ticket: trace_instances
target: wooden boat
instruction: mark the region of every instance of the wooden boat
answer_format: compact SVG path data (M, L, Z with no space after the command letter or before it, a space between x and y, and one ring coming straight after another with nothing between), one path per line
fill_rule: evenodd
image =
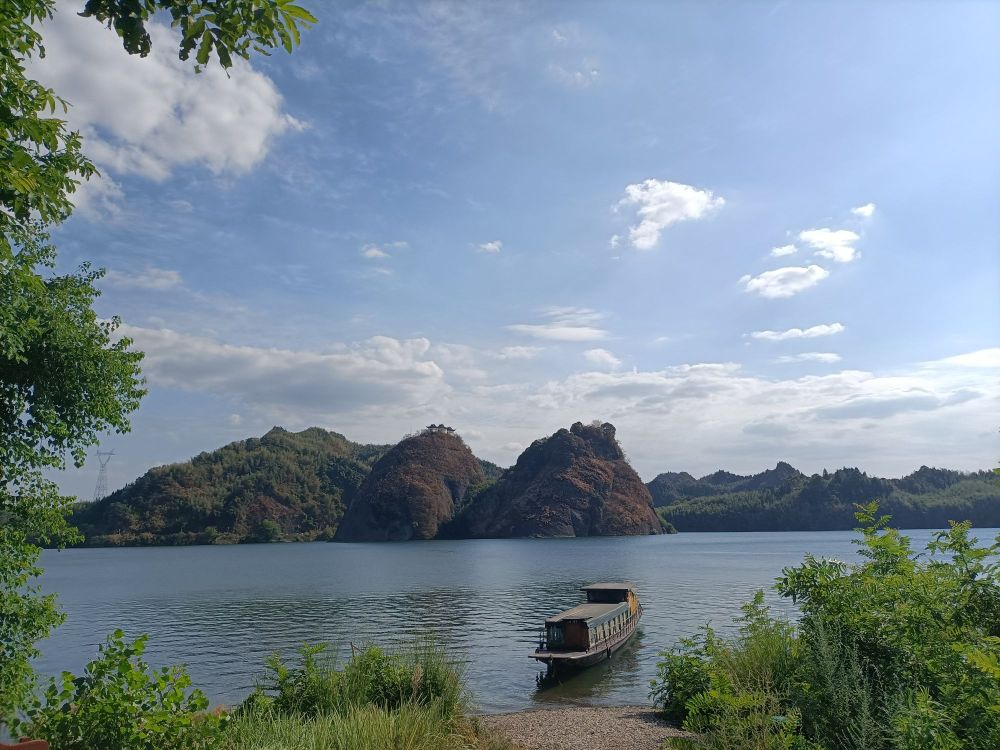
M538 647L531 657L548 665L550 669L583 668L609 658L613 653L622 647L635 632L643 611L633 585L627 582L607 582L588 585L581 589L587 596L586 602L548 618Z

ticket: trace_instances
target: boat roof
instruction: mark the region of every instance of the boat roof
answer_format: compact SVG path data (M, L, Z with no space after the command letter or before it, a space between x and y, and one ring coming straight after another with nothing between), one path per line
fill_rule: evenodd
M596 590L633 590L635 585L631 582L624 581L626 582L601 582L590 584L581 588L581 591Z
M585 621L589 624L600 624L615 617L620 613L628 611L629 607L628 603L623 602L619 603L583 603L546 619L546 624L555 624L566 621Z

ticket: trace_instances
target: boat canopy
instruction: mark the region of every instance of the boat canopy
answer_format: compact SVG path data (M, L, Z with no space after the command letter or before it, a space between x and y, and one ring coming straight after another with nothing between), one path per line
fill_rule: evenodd
M582 587L580 590L586 592L594 590L627 591L634 590L634 584L630 582L599 582Z
M588 627L595 627L612 620L623 614L629 614L629 603L584 603L546 619L546 626L555 625L567 622L585 622Z

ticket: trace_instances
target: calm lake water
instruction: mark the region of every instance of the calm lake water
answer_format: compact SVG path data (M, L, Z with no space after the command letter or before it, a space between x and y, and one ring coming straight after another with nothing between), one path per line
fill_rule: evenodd
M370 641L393 643L431 634L465 663L468 683L480 711L502 712L554 704L643 704L659 651L708 622L723 630L757 588L768 588L784 566L798 563L806 552L848 560L855 557L852 532L788 532L780 533L709 533L651 537L530 540L482 540L363 544L328 543L45 551L44 589L57 593L69 619L43 647L41 672L80 671L109 632L120 626L129 636L150 633L149 664L186 663L195 682L217 703L234 704L247 694L271 651L291 652L302 643L330 642L342 650ZM619 579L635 581L646 611L638 633L614 659L552 686L539 680L545 670L529 658L544 617L580 601L579 587L589 582ZM907 532L922 547L931 531ZM792 617L792 607L772 594L769 599ZM992 539L998 530L978 529L980 540Z

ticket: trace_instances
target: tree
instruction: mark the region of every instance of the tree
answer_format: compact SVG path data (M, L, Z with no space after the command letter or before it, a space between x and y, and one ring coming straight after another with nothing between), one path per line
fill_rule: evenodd
M55 274L56 254L48 232L72 213L72 195L79 183L98 172L83 152L81 136L55 115L66 111L67 103L25 73L28 59L45 56L41 29L54 12L55 0L6 0L0 7L0 720L18 708L32 684L31 658L37 653L34 644L62 620L52 597L41 595L32 581L39 573L40 545L60 545L74 536L65 519L69 501L42 472L65 467L68 457L81 466L88 448L98 443L101 433L128 431L128 417L145 393L139 365L142 354L131 349L131 340L117 336L118 319L100 320L91 307L99 292L93 285L104 273L85 264L72 274ZM144 56L151 50L146 24L156 13L166 13L180 33L178 56L184 61L194 52L198 69L214 57L227 69L235 56L245 58L278 47L291 51L300 41L299 26L315 23L311 14L288 0L206 0L195 4L173 0L88 0L82 15L96 19L117 32L127 52Z

